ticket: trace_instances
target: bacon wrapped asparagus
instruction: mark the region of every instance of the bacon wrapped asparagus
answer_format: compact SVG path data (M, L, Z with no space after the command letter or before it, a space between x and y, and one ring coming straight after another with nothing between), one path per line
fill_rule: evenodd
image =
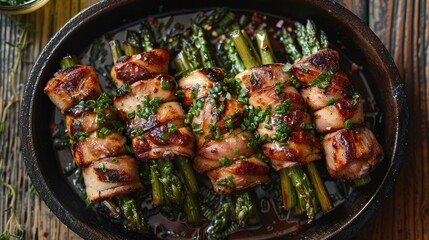
M184 91L183 105L190 107L188 117L198 142L198 147L197 154L194 160L194 166L197 171L201 173L206 172L210 179L215 190L221 194L228 194L235 190L239 190L256 186L268 180L268 166L260 159L256 156L255 151L249 144L249 141L254 138L253 133L237 128L244 112L244 104L237 102L237 96L225 91L222 86L225 76L222 70L218 68L203 68L192 72L187 76L179 80L179 85Z
M299 37L298 42L305 53L303 58L295 62L292 67L291 72L297 81L302 87L300 91L306 102L314 112L314 118L316 129L319 133L326 134L322 142L328 170L331 176L341 178L353 180L363 178L383 157L383 150L371 130L361 125L364 121L362 96L354 90L346 75L340 71L339 56L338 52L327 47L327 42L317 39L314 23L308 21L306 28L298 22L296 26L296 33ZM306 44L302 38L314 39Z
M86 189L86 195L91 202L104 200L105 205L118 205L129 210L122 213L129 221L129 227L144 232L146 227L145 223L132 198L127 193L144 190L140 180L135 159L127 155L125 148L126 139L121 134L123 126L117 119L116 113L112 107L112 102L108 96L102 93L93 67L89 66L77 65L75 60L66 57L62 62L62 67L47 84L44 90L52 101L65 116L67 129L71 144L71 150L77 166L82 168L82 174ZM120 210L114 209L115 212Z
M131 42L139 43L139 40L131 39L129 34L128 42L124 43L125 56L121 56L119 45L116 41L111 42L113 56L115 63L111 71L111 75L118 89L113 105L119 110L119 115L126 123L127 135L131 138L134 152L137 158L144 161L150 160L150 165L153 199L154 206L166 206L184 209L187 214L189 223L196 223L201 220L198 204L195 200L195 195L198 191L198 186L188 158L194 155L195 139L191 129L184 124L185 113L176 96L177 86L176 80L168 74L169 52L164 49L152 49L146 47L147 52L140 52L141 48L135 44L131 46ZM195 206L190 206L191 202Z

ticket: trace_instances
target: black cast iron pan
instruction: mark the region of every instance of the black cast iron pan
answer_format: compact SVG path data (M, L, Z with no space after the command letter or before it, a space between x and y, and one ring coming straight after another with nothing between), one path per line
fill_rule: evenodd
M243 0L195 1L150 1L132 0L112 1L104 0L87 9L68 22L47 44L34 66L27 83L20 113L21 136L23 144L23 153L28 173L40 196L63 223L82 237L88 239L127 239L140 238L136 234L126 231L118 224L114 224L86 209L83 201L72 191L63 174L56 157L48 127L55 108L42 91L47 82L59 68L58 61L68 53L80 53L96 38L106 32L151 15L159 14L160 10L165 14L219 7L227 7L235 9L252 10L288 17L297 20L313 19L320 28L326 31L331 41L340 41L346 46L344 53L364 68L364 72L383 116L378 133L379 140L384 148L385 158L375 171L371 184L349 197L347 201L330 213L303 230L296 233L293 238L314 238L321 239L334 237L340 239L349 238L354 235L375 212L390 191L405 153L408 115L404 90L396 66L383 45L371 30L359 19L347 10L333 1L323 0L276 1L272 0L259 0L247 1Z

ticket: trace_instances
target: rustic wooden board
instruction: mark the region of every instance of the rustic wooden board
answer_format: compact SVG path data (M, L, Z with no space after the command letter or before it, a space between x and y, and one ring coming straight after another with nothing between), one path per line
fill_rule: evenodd
M410 127L408 155L392 193L384 203L373 219L368 223L357 237L359 239L429 239L429 165L428 161L429 123L428 116L429 94L429 9L427 0L379 0L375 1L363 0L337 0L367 23L380 38L392 55L397 65L406 87L410 112ZM20 150L19 126L18 125L19 106L15 105L8 114L6 131L0 138L0 162L3 161L4 171L0 179L16 186L18 205L16 210L18 219L25 229L25 239L81 239L57 219L36 194L31 194L31 183L26 174ZM98 0L52 0L43 8L25 17L35 28L29 36L31 44L25 51L24 57L29 63L20 64L17 87L21 96L31 66L50 37L71 17ZM0 14L0 114L11 94L10 72L16 52L14 48L6 44L6 42L16 42L17 30L9 16ZM2 214L7 207L6 189L0 188L0 233L9 214Z

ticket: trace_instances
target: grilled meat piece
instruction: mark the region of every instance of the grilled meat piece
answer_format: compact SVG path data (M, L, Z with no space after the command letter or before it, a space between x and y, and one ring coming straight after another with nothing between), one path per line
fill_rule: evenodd
M270 158L273 167L277 170L307 163L321 158L321 146L317 138L310 131L304 131L312 128L311 115L305 111L306 107L304 101L296 88L292 86L289 80L290 74L282 70L283 64L271 64L251 68L237 75L236 78L241 79L241 86L248 89L249 102L255 109L260 108L264 111L268 111L266 119L258 125L257 132L264 142L262 149L266 156ZM259 83L251 82L258 81Z
M205 141L204 145L198 148L196 156L194 160L194 168L200 173L202 173L217 168L222 167L221 160L223 159L234 162L238 160L242 157L249 157L254 154L255 150L248 146L249 140L254 137L252 133L243 130L238 128L233 131L234 132L223 134L219 140L212 139ZM201 137L197 135L197 139Z
M323 146L328 170L331 176L339 178L349 179L351 180L360 178L368 173L377 163L383 159L384 155L383 150L371 130L364 127L363 128L343 129L337 131L326 135L323 141Z
M332 132L345 127L346 125L346 121L350 121L350 123L354 124L358 124L363 123L364 119L363 108L363 104L361 98L355 100L351 99L347 99L334 103L333 105L327 106L319 110L314 113L314 118L316 129L319 133L325 133Z
M125 83L132 84L135 82L142 80L146 80L152 78L154 74L168 74L169 58L169 52L164 49L154 49L149 51L138 54L131 56L124 56L118 59L111 71L111 76L115 83L118 88L125 84Z
M305 131L293 131L290 135L285 143L281 143L277 141L265 143L262 147L262 149L265 154L271 161L273 168L277 170L294 166L308 163L321 158L322 147L318 139L312 133Z
M311 109L315 111L327 106L330 101L334 102L353 98L354 94L353 88L350 83L346 75L342 73L335 73L332 77L329 84L326 88L322 88L318 86L310 87L301 89L300 92L305 101Z
M269 65L264 65L250 68L235 76L240 79L241 79L241 83L242 87L248 90L251 97L256 93L268 87L272 87L279 83L283 83L287 85L290 75L289 73L283 70L284 64L267 64Z
M188 108L193 102L193 100L208 97L209 95L209 90L215 82L220 82L226 77L222 69L218 68L201 68L203 69L196 70L190 73L184 78L180 79L179 84L180 88L184 91L184 96L182 100L182 104Z
M213 186L214 190L220 194L229 194L237 190L249 188L256 186L265 182L269 179L268 175L269 169L268 165L254 155L243 161L235 161L232 165L215 169L207 172Z
M148 160L163 157L171 157L175 155L190 156L194 156L193 148L195 144L195 139L191 129L188 127L181 127L173 132L169 131L168 125L161 125L161 126L153 128L145 132L140 136L138 132L136 136L131 136L133 148L136 155L138 159L143 160Z
M143 108L147 107L145 101L150 101L156 99L158 99L160 103L164 102L175 101L176 99L175 93L177 89L177 84L173 77L166 75L156 75L156 77L145 80L135 82L130 85L130 89L122 92L114 99L114 107L118 109L120 113L121 118L126 119L127 114L137 111L139 107ZM168 82L169 88L162 88L163 83L161 82Z
M49 80L44 90L45 93L61 112L64 112L78 103L83 100L94 99L98 97L101 93L101 89L94 68L90 66L86 66L76 65L78 66L69 67L61 70L54 74L53 78Z
M316 129L319 133L328 133L323 140L323 146L328 169L329 173L334 177L349 179L357 179L368 173L370 169L383 159L383 151L370 129L364 128L350 128L362 123L364 120L362 97L355 93L346 75L342 73L338 73L339 69L339 56L336 51L329 49L323 49L296 62L292 68L292 72L296 80L305 87L300 90L307 104L314 110L314 118Z
M73 143L71 147L71 151L74 158L76 162L77 166L84 167L88 166L91 163L100 159L108 157L113 157L121 155L126 154L126 151L124 147L126 143L126 138L120 134L114 132L102 137L97 137L97 132L93 132L87 137L82 140L78 140Z
M304 87L309 87L313 84L313 82L321 73L331 71L334 73L338 72L340 70L339 59L339 55L337 51L328 48L319 51L313 54L303 58L293 64L291 71L295 77L296 80Z
M101 89L93 67L76 65L78 66L66 68L58 71L45 87L45 92L61 112L65 113L66 124L69 136L74 142L71 146L71 150L77 166L82 167L87 196L92 201L98 201L118 195L140 190L144 188L140 182L135 159L128 156L121 156L126 153L125 147L126 139L122 135L116 132L118 125L116 113L110 104L110 100L103 95L101 96Z
M88 166L84 168L82 172L88 198L93 202L119 195L131 192L142 190L143 186L140 181L138 171L135 160L134 158L127 156L118 156L116 157L110 157L93 162Z

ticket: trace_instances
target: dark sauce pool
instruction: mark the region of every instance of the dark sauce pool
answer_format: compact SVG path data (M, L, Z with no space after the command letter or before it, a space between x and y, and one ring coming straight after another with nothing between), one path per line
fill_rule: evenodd
M272 198L270 190L273 187L269 183L255 188L254 195L258 203L261 219L260 225L243 228L239 228L227 238L230 239L266 239L283 236L291 236L299 229L305 229L307 221L305 215L290 217L292 214L285 212L276 200ZM195 12L185 14L154 17L147 18L135 23L105 34L94 41L79 57L82 64L95 66L104 91L111 93L115 91L111 88L110 70L113 65L108 42L114 39L123 41L127 30L139 30L141 22L156 20L160 27L161 36L171 33L174 27L180 23L182 27L187 28L190 24L191 19L200 13ZM171 239L206 239L205 234L210 223L206 222L199 226L188 226L182 213L161 214L159 210L152 207L152 201L150 191L150 185L145 185L145 193L139 196L140 206L147 217L150 229L156 237ZM371 90L360 66L356 64L342 52L343 44L330 42L330 47L340 52L341 70L346 73L356 90L363 96L366 123L372 130L381 123L381 117L378 112ZM354 191L353 184L340 180L331 179L328 175L323 161L318 161L317 165L333 202L335 207L341 204ZM274 52L279 62L287 61L284 50L277 36L278 26L282 20L284 24L291 24L292 20L270 15L258 14L262 21L266 26ZM57 150L57 158L63 169L74 161L68 148ZM71 187L81 196L81 193L76 186L76 173L66 176ZM244 17L251 19L254 13L234 10L237 22ZM106 211L98 207L88 209L96 212L107 221L111 219ZM205 175L196 175L206 187L210 187L210 183ZM59 124L64 118L57 109L55 115L55 124ZM324 216L320 210L315 221ZM145 164L141 162L141 172L144 172ZM213 44L218 38L214 38L210 40Z

